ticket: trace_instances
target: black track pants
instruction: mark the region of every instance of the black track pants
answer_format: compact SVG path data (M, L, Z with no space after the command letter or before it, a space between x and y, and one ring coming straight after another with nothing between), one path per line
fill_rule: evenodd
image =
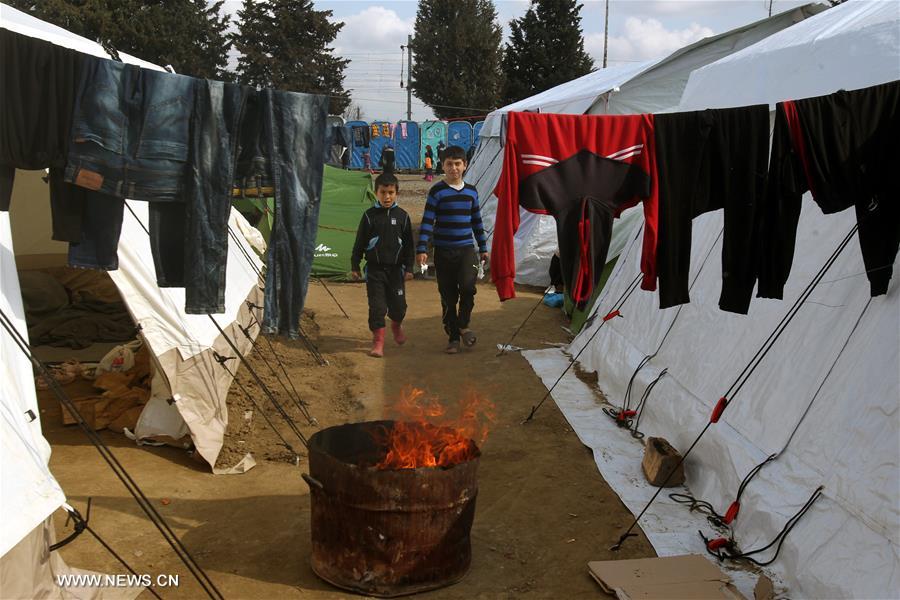
M367 265L367 271L366 284L369 309L369 327L372 331L385 327L385 314L393 321L400 322L404 319L407 308L405 289L404 273L401 265Z

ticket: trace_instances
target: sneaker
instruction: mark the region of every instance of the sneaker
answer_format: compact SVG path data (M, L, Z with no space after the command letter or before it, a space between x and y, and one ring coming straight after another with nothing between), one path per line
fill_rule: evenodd
M463 344L467 347L472 347L476 344L477 338L475 332L470 329L466 329L461 331L461 335Z
M455 354L459 353L460 349L460 340L450 341L444 351L445 353L450 354Z

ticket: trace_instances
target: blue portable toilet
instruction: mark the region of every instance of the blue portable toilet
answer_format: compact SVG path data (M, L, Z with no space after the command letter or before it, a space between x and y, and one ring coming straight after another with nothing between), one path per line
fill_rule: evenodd
M370 125L370 144L369 149L371 157L371 164L373 169L379 169L379 165L383 148L388 144L392 142L392 131L393 127L390 123L383 121L373 121Z
M479 138L481 130L484 124L484 121L479 121L474 124L473 129L473 144L477 146L479 142Z
M454 121L449 123L448 128L448 145L455 145L460 147L467 153L473 142L473 130L471 124L466 121Z
M394 127L394 145L396 157L396 168L399 170L420 170L420 131L418 123L411 121L401 121Z
M363 121L349 121L345 123L345 127L349 128L352 145L351 147L352 151L350 165L350 169L362 169L364 166L363 153L368 151L370 142L370 131L368 122Z
M447 124L442 121L425 121L420 124L421 133L420 162L424 167L424 162L426 146L430 145L432 149L434 162L438 160L437 146L439 142L443 142L446 147L447 143Z

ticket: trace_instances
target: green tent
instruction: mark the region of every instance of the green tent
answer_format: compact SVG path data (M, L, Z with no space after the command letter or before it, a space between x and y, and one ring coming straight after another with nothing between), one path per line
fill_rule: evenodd
M364 210L374 203L373 181L370 174L357 171L349 171L325 165L322 195L313 265L311 276L336 280L347 280L350 268L350 257L359 221ZM240 198L233 201L234 206L247 217L261 233L268 244L274 213L274 198Z
M322 196L312 274L317 277L339 280L347 280L350 269L350 258L358 226L363 212L375 202L372 177L369 173L343 170L326 165L325 169Z

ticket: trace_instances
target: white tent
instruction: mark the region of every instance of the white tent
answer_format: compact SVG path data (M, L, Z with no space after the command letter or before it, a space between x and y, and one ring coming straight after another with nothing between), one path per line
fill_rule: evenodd
M631 114L672 111L678 105L689 76L692 71L766 38L825 9L823 5L809 4L691 44L662 59L599 70L493 112L487 118L480 135L480 145L465 176L465 180L478 188L486 230L492 233L496 210L496 198L492 194L501 174L503 158L502 114L511 111L535 111L545 113L580 114ZM548 284L549 260L557 246L554 218L521 211L520 225L515 237L516 267L516 282L543 286ZM640 208L627 211L617 223L608 258L618 256L630 231L640 222Z
M136 216L126 209L119 250L120 269L110 274L151 352L157 374L152 395L137 425L137 437L167 436L177 441L189 435L199 453L210 465L215 465L227 424L226 395L232 379L212 358L212 350L230 356L234 354L210 317L184 314L184 290L158 288L147 235L140 221L147 225L147 203L127 202ZM0 331L0 426L2 435L0 515L0 548L3 597L62 597L51 576L67 571L60 558L46 550L54 535L49 517L66 499L47 467L51 448L42 437L31 366L5 330ZM50 241L49 193L39 171L17 171L10 213L0 213L0 307L13 318L15 327L27 339L17 268L27 265L63 264L67 245ZM212 317L245 353L253 344L237 328L252 325L247 301L262 305L256 270L261 266L243 235L234 235L228 242L226 313ZM107 56L100 45L0 4L0 27L96 56ZM229 225L235 233L249 227L234 210ZM122 61L160 70L158 66L121 54ZM254 466L249 454L232 472L239 472Z
M110 274L149 347L164 378L162 385L157 385L137 428L137 437L166 436L177 440L189 434L200 455L213 465L222 444L227 418L225 399L232 378L212 359L211 348L227 356L233 353L209 316L184 313L184 290L174 288L160 289L155 282L155 271L145 228L148 222L146 202L129 202L130 210L125 211L119 251L120 269ZM12 232L16 255L21 264L62 264L67 245L49 240L48 190L39 173L18 171L11 208ZM248 327L252 322L246 300L261 304L257 272L261 265L242 235L230 236L227 264L226 313L213 317L245 353L253 345L236 327ZM107 57L100 45L4 5L0 26L23 34L96 56ZM235 233L250 229L237 211L232 210L229 226ZM123 61L150 69L163 70L144 61L123 54ZM238 470L252 467L252 459L248 459ZM174 405L165 401L175 397Z
M900 261L894 261L894 282L886 296L871 298L858 243L853 239L754 372L719 422L711 427L686 462L690 492L724 512L734 498L743 476L773 452L781 456L765 467L746 489L734 533L744 551L768 544L819 485L824 493L787 538L773 569L787 586L790 597L827 598L845 597L876 598L896 597L900 584L900 288ZM633 394L640 395L665 367L669 370L652 392L640 424L644 433L664 436L683 452L709 421L711 410L855 223L854 210L826 216L806 195L801 215L793 267L783 301L754 299L747 317L726 313L716 308L721 284L721 210L693 220L691 304L659 311L656 294L638 292L629 298L622 311L626 318L586 327L570 347L586 370L598 372L599 384L612 403L621 405L627 383L644 356L658 353L636 376ZM687 109L736 106L808 97L900 80L900 3L856 0L836 7L691 74L681 107ZM605 465L607 457L622 454L624 445L591 435L610 421L596 406L575 410L576 399L562 395L556 400L582 438L591 438L598 465ZM664 493L641 521L655 545L680 534L690 545L687 551L705 552L695 528L659 535L661 522L673 529L669 516L688 513L683 506L673 504ZM639 244L634 244L617 265L597 306L598 315L606 314L639 271ZM617 491L625 498L627 485Z

